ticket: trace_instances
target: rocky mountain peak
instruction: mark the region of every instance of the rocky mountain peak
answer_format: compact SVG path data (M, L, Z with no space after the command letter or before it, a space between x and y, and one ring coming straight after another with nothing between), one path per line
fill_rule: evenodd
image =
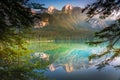
M65 5L62 9L62 11L66 12L67 13L73 9L73 6L70 4Z
M49 6L47 12L51 14L52 13L54 13L56 9L55 8L54 6Z

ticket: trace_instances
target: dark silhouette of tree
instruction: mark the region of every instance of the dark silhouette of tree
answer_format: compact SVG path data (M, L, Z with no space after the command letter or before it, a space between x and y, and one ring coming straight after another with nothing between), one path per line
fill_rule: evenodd
M34 24L34 19L36 16L36 15L32 13L31 8L29 8L26 4L28 0L1 0L0 3L0 76L0 80L28 80L34 78L34 79L36 78L40 80L47 80L43 78L45 77L37 76L37 74L33 73L33 69L34 69L39 66L43 67L44 66L48 64L46 63L41 65L41 64L38 65L37 62L33 64L29 62L27 57L26 56L27 53L31 53L30 52L26 47L26 34L29 30L30 31ZM40 60L38 63L41 63ZM24 58L23 56L24 54ZM36 76L38 77L35 77Z
M29 53L29 52L26 47L26 39L28 36L27 37L26 33L30 32L30 31L34 25L34 20L36 17L40 19L41 18L36 16L38 15L33 14L30 7L27 6L27 4L28 0L5 0L3 1L4 0L0 1L0 17L1 15L0 20L0 64L4 64L6 65L13 64L17 62L19 65L20 63L20 56L24 55L25 53ZM38 6L39 5L41 6L41 4L33 3L35 4L31 4L34 8L34 5L37 5ZM44 7L40 7L38 7L41 9Z
M45 4L33 3L32 1L31 3L27 3L26 5L31 8L36 9L45 9L47 8L43 7Z
M25 35L24 37L25 32L27 32L33 25L33 20L34 22L33 17L34 17L31 12L31 9L26 6L25 5L28 0L3 0L5 1L0 1L0 26L1 24L0 29L0 59L6 63L7 65L7 63L11 63L10 58L10 56L15 55L13 56L18 55L18 58L19 56L20 55L16 53L19 53L19 49L27 50L26 49L24 46L25 40L24 41ZM18 52L15 51L15 49L18 49ZM18 59L18 64L19 62L19 58Z
M94 54L90 56L89 55L89 60L93 59L92 58L105 56L106 55L110 53L114 53L113 54L110 58L105 60L104 63L107 63L120 55L120 48L114 48L115 44L119 43L120 39L120 17L118 16L115 21L114 23L107 27L106 27L100 31L95 33L95 37L98 38L96 41L86 42L89 43L91 45L95 44L95 45L103 43L107 43L107 47L106 45L107 50L102 52L103 53L96 55L98 54ZM119 12L120 8L120 0L99 0L87 6L83 9L83 13L85 11L87 11L87 14L89 18L90 19L96 15L98 15L99 13L100 17L98 18L104 19L108 17L113 14L114 16L113 12Z

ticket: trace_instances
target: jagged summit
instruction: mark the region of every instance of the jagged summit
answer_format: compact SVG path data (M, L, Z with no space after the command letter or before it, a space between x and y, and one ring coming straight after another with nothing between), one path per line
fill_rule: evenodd
M41 16L41 20L35 23L38 24L36 28L41 28L47 26L52 26L50 25L55 26L57 26L64 27L68 29L68 28L72 29L77 28L77 29L81 28L92 29L98 30L103 28L107 25L106 24L105 20L102 20L102 21L97 18L90 20L88 24L88 22L86 23L87 16L86 13L82 13L82 8L77 6L73 6L70 4L65 5L62 9L63 10L57 10L54 6L50 6L47 8L40 11L41 10L33 10L32 12L33 14L37 14Z
M73 7L71 4L69 4L65 5L62 9L62 11L67 13L71 11L72 11Z
M54 6L49 6L47 10L47 13L51 13L50 14L55 12L55 10L56 10Z

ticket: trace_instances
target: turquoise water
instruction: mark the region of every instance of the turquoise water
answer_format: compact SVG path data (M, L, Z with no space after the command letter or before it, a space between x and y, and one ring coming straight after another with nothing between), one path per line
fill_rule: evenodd
M61 57L54 62L50 65L49 66L47 69L47 71L45 73L46 76L50 78L48 79L65 80L119 80L120 76L120 71L119 69L117 70L114 68L112 62L111 65L107 65L100 70L96 69L99 67L97 66L96 66L99 62L103 60L104 59L99 60L95 60L98 62L89 63L88 58L88 57L91 53L90 51L92 50L80 50L76 49L70 52L70 53L66 55Z
M44 75L50 79L51 80L120 80L120 69L117 69L113 66L118 65L120 65L120 60L119 58L104 67L100 69L99 68L97 65L108 57L111 55L109 55L105 56L99 59L95 59L90 62L89 60L88 62L88 56L94 53L98 54L104 50L105 50L105 47L103 46L99 46L91 47L87 45L83 44L79 44L74 43L70 44L65 44L59 43L61 44L49 43L43 43L38 46L43 48L40 48L43 50L37 49L38 47L37 46L34 48L32 48L38 50L37 51L37 52L41 52L41 51L45 53L46 54L50 55L49 59L52 63L46 67L46 69ZM42 70L36 70L38 72ZM49 48L46 48L47 47Z

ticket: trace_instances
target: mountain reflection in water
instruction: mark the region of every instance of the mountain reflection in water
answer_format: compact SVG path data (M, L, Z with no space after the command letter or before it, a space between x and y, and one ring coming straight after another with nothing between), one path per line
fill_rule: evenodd
M106 67L102 69L100 70L102 71L97 70L96 68L97 68L96 64L97 64L102 60L105 58L99 59L94 60L91 64L88 60L88 56L93 52L95 52L94 48L92 51L91 49L85 50L73 49L75 50L73 50L67 54L63 56L62 56L55 61L50 65L49 66L46 72L45 73L46 76L51 80L55 79L56 80L119 80L120 78L120 70L116 70L113 65L114 65L120 61L120 59L119 59L115 62L116 61L109 63L112 65L110 66L111 65L106 65ZM100 50L99 48L100 51L96 51L99 52L103 49Z
M97 66L96 65L98 64L105 59L106 59L106 56L99 59L95 58L97 59L92 60L92 62L89 62L88 60L88 56L92 54L93 53L98 53L98 54L105 49L101 48L99 48L95 47L97 48L93 48L77 49L79 48L75 49L74 49L69 52L65 54L60 56L47 67L44 74L46 76L50 79L48 80L120 80L120 68L119 70L120 63L120 59L119 57L117 58L113 61L108 64L110 65L107 65L101 69L100 70L96 69L99 67ZM47 53L39 52L35 52L37 53L33 54L33 57L38 57L42 59L44 63L44 59L46 61L51 60L49 56L51 56L50 54L48 55ZM39 72L42 70L35 70L35 72ZM107 57L109 57L112 55L107 55ZM54 57L53 54L52 56Z
M61 66L63 67L66 72L71 72L75 70L78 70L88 68L89 66L88 56L90 55L90 51L78 50L73 50L73 51L62 57L61 57L58 59L53 63L49 66L49 69L52 71L54 71Z

